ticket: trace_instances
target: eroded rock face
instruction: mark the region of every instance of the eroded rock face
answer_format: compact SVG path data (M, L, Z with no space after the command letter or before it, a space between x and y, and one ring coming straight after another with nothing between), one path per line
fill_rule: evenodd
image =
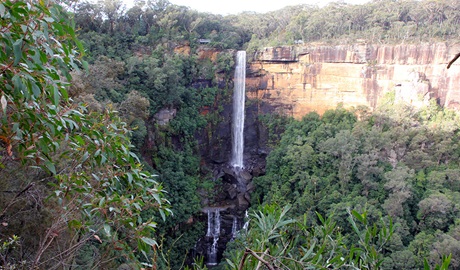
M159 125L163 126L167 124L176 116L177 110L178 109L172 108L165 108L163 109L162 109L154 115L154 118Z
M420 105L425 103L431 98L436 98L441 106L453 108L460 107L460 90L460 62L453 65L450 69L446 69L447 64L460 49L460 45L449 45L445 43L434 44L400 45L384 45L362 44L329 46L313 45L266 48L255 55L256 60L249 65L246 88L248 98L269 104L275 112L293 116L298 119L311 111L315 111L321 114L327 110L336 108L338 104L342 103L344 107L357 107L361 105L375 108L380 99L388 92L396 89L396 98L414 105Z

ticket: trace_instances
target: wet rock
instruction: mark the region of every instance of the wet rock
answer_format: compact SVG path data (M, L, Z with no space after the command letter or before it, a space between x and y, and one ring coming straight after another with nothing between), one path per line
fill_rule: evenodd
M237 199L238 209L246 210L249 206L249 201L245 198L245 194L243 194L239 193Z
M225 172L225 173L222 177L223 181L229 183L234 184L238 183L237 179L233 172Z
M214 180L216 180L223 177L225 174L223 171L215 170L213 173Z
M252 175L255 177L257 177L261 176L263 171L262 170L261 168L256 166L257 167L254 167L252 171Z
M245 192L247 193L244 193L244 197L249 203L251 199L250 200L250 196L249 192Z
M236 198L238 193L237 188L238 187L234 184L230 185L227 190L229 199L233 199L232 200Z
M249 192L252 192L255 188L255 184L254 186L253 182L252 182L248 183L248 185L246 186L246 190Z
M235 177L235 173L233 169L233 168L228 167L224 167L223 170L224 174L229 175Z
M243 171L240 173L240 177L242 181L242 183L244 183L246 185L251 181L252 177L252 176L249 172L245 171Z

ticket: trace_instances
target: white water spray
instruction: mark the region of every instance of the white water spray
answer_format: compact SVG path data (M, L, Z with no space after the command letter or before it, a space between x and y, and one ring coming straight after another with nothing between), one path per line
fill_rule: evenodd
M237 235L238 229L238 221L236 216L233 216L232 231L232 239L235 239Z
M232 159L232 166L236 168L243 168L244 134L244 124L245 114L244 110L245 106L245 89L246 67L246 51L237 51L237 62L235 70L234 83L233 106L233 136Z
M249 226L249 217L247 209L245 212L245 222L243 226L243 230L247 231Z
M208 218L208 225L206 237L211 237L213 238L213 242L211 246L209 247L208 252L208 258L207 265L217 265L217 258L218 244L220 233L221 220L220 219L220 209L216 209L212 210L207 210Z

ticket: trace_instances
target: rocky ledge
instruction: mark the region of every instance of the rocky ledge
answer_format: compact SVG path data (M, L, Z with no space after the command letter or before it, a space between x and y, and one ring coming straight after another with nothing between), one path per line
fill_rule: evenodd
M247 94L249 98L263 104L269 104L277 112L299 118L312 111L321 113L342 103L344 107L357 107L363 105L374 109L382 97L390 91L396 91L396 98L414 105L424 104L431 98L435 98L441 106L452 108L460 108L460 73L460 62L453 65L450 69L446 68L447 64L460 50L460 44L438 43L434 44L390 45L360 44L331 46L314 44L298 46L287 46L265 49L256 53L255 60L249 66L247 74Z

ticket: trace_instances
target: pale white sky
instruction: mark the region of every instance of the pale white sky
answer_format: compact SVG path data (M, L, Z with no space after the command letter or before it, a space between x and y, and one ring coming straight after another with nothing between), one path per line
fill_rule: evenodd
M236 14L245 11L254 11L260 13L264 13L266 12L280 9L286 6L301 4L309 4L322 6L331 1L332 0L169 0L169 2L178 5L187 6L198 11L225 15L230 14ZM370 1L368 0L345 0L346 3L360 4ZM134 0L123 0L128 4ZM339 0L335 0L335 2L339 2Z

